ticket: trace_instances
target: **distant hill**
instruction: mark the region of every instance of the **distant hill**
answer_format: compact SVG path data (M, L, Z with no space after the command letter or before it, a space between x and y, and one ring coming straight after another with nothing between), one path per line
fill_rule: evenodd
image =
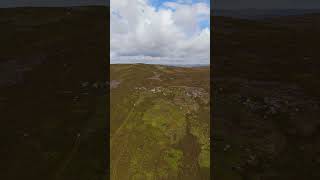
M110 2L110 0L64 0L47 1L35 0L31 1L11 0L2 0L0 3L0 8L5 8L24 7L66 7L85 6L109 6Z
M215 10L211 10L211 15L214 16L221 16L238 18L245 19L263 19L277 17L290 16L305 15L309 14L320 13L320 9L237 9L232 10L224 9L213 9Z

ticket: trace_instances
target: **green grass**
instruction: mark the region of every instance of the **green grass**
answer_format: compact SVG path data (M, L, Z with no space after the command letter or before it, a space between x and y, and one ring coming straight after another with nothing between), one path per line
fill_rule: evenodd
M182 140L186 137L187 131L187 113L192 112L199 115L194 118L195 123L191 124L192 129L196 129L198 140L202 147L202 154L193 158L198 159L195 163L207 168L206 172L209 171L210 164L209 146L209 117L208 104L198 102L194 98L187 96L188 87L194 87L196 81L206 82L209 77L203 78L208 69L178 68L173 68L164 66L136 64L138 65L111 65L111 79L121 82L118 87L111 89L111 105L113 105L111 116L111 126L113 130L111 133L111 178L116 180L135 179L179 179L181 174L187 166L183 160L185 152L189 150L184 150L179 147ZM160 74L160 80L148 79L154 76L155 72ZM191 74L189 73L194 73L195 81L184 77ZM204 91L206 88L202 86L198 87ZM179 76L173 80L169 77Z

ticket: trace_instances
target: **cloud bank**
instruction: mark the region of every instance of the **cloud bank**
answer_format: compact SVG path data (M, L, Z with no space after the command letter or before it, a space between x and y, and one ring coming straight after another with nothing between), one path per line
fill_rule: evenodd
M210 5L204 2L170 1L166 1L162 2L157 6L152 5L148 0L111 0L110 4L111 12L110 26L111 36L111 47L110 51L111 63L138 63L161 64L209 64L210 54L210 32L209 27L210 9Z

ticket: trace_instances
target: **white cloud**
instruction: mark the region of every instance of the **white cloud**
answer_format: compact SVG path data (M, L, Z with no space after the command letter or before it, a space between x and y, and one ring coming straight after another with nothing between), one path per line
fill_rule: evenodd
M204 3L197 3L191 4L170 2L166 2L158 9L149 4L147 0L111 0L110 6L111 10L111 63L130 63L134 62L170 64L174 63L181 64L208 64L210 57L210 33L209 28L201 29L199 23L204 20L209 20L210 16L210 12L209 5Z

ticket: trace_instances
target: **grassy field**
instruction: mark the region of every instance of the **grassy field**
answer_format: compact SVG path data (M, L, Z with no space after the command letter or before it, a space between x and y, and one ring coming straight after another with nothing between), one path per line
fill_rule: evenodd
M209 84L210 74L209 67L202 67L186 68L157 65L133 64L127 64L123 65L111 65L111 118L110 122L111 130L110 134L111 138L111 150L110 154L111 160L111 179L117 180L136 179L210 179L210 127Z

